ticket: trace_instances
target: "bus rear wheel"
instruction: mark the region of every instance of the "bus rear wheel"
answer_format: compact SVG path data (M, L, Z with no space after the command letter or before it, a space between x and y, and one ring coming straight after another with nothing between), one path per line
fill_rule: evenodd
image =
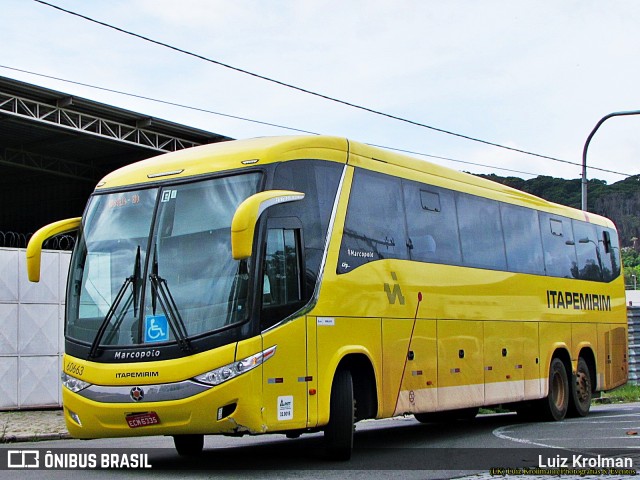
M186 434L182 435L177 435L173 436L175 448L180 456L197 456L202 452L204 444L204 435L200 434Z
M587 415L589 411L592 397L592 384L590 371L586 361L580 356L575 375L571 387L571 399L569 406L568 415L574 417L583 417Z
M353 446L355 410L353 383L351 372L345 369L341 369L337 371L333 381L330 400L330 416L329 421L324 430L324 435L325 447L328 458L334 460L350 460Z
M567 372L563 362L558 358L554 358L551 363L549 373L549 392L546 398L540 400L536 410L537 415L541 420L554 421L561 421L566 416L569 403L570 391Z

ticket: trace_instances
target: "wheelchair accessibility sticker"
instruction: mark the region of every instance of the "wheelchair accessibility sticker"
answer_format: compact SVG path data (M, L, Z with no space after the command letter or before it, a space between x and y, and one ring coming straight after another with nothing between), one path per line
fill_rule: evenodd
M144 322L144 342L148 343L166 341L169 339L168 323L165 315L146 315Z

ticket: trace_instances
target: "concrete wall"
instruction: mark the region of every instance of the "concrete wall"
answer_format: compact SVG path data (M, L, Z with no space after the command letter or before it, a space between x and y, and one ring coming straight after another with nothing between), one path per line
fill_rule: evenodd
M44 251L42 256L41 279L40 283L32 283L27 280L25 249L0 248L0 410L61 406L61 387L60 378L62 355L64 347L63 328L65 288L71 252L59 251Z

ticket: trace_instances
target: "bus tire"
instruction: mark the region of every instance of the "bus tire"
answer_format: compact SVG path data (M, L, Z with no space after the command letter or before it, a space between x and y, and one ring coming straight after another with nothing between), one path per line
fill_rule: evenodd
M563 420L567 413L570 394L570 390L567 373L564 364L561 359L556 357L552 359L549 371L549 392L547 398L541 399L536 412L541 420L552 421L559 421Z
M173 436L175 448L180 456L196 456L202 453L204 442L204 435L200 434L185 434L181 435L175 435Z
M585 417L589 412L592 396L592 384L590 370L584 358L580 357L577 366L576 373L571 384L571 395L569 405L568 415L572 417Z
M350 370L341 369L337 371L333 381L330 400L330 416L329 421L324 430L324 439L326 452L329 459L346 461L351 458L353 443L355 412L353 383Z

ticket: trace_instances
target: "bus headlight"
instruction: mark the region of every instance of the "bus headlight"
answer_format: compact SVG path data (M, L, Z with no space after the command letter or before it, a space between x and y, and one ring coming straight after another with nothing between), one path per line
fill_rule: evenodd
M243 359L207 372L197 376L193 379L199 382L211 385L218 385L249 371L257 367L273 356L276 350L276 345L254 355L247 357Z
M62 385L71 391L76 393L90 386L91 384L82 380L76 378L66 374L65 372L61 372L61 377Z

